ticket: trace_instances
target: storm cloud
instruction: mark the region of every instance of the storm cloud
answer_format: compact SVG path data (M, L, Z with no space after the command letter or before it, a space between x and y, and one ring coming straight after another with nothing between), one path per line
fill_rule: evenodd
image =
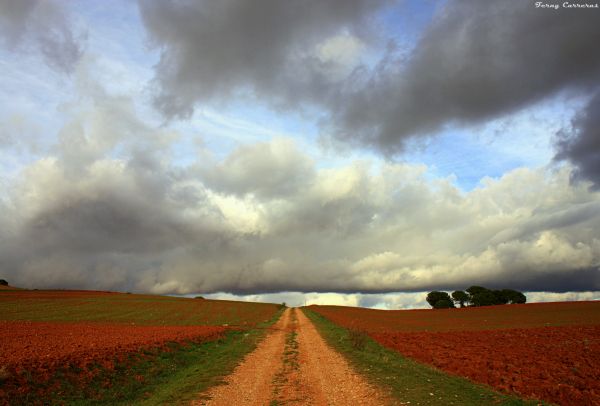
M228 97L249 90L261 101L271 105L317 105L327 112L322 120L324 134L357 145L367 145L389 155L402 151L407 138L429 135L449 125L469 125L510 113L566 90L584 94L600 79L600 52L595 51L600 31L597 10L571 8L551 9L536 8L534 2L520 1L485 2L474 0L451 0L439 9L410 53L399 55L393 40L388 47L382 46L386 37L371 25L385 3L361 2L319 2L299 5L295 2L221 2L217 5L203 2L139 2L149 36L163 52L154 77L159 89L155 103L168 116L189 116L197 105ZM333 78L325 73L326 64L341 63L347 67ZM356 43L367 50L345 61L343 56L358 49ZM366 51L378 54L380 59L374 63L365 60ZM329 48L329 60L322 55Z
M68 18L68 14L59 2L54 1L28 0L13 1L9 0L0 0L0 39L9 50L23 49L27 50L33 48L42 55L47 63L54 68L64 73L70 73L81 56L83 52L80 38L73 32L72 25Z
M328 0L288 1L267 0L256 2L233 0L215 2L207 1L152 1L139 1L141 13L152 43L161 49L161 57L156 69L155 81L158 87L155 104L167 117L190 117L196 103L225 101L244 92L256 93L259 99L265 98L278 106L299 105L308 100L314 102L336 91L344 76L345 63L352 64L363 43L371 40L374 35L370 29L370 16L386 1L354 0L341 2Z
M594 190L600 190L600 91L598 91L579 115L573 120L571 128L563 130L558 136L556 160L567 160L574 164L577 168L573 175L573 181L587 180L592 182Z
M597 11L581 9L536 9L534 2L520 1L485 2L474 0L456 0L447 2L422 35L409 59L405 62L393 59L383 65L369 77L368 85L348 95L334 105L331 121L332 131L340 138L373 146L386 153L401 149L406 138L417 135L427 135L448 125L477 123L524 107L565 89L586 93L589 86L597 83L600 76L600 52L596 51L595 40L600 34Z

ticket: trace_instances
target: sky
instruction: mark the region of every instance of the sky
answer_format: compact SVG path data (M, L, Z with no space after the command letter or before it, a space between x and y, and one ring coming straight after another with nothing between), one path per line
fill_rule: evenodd
M17 286L29 288L93 289L309 304L338 304L389 309L426 307L426 291L464 289L472 285L527 291L529 301L600 300L600 47L600 10L579 2L444 0L259 0L160 0L118 1L0 0L0 277Z

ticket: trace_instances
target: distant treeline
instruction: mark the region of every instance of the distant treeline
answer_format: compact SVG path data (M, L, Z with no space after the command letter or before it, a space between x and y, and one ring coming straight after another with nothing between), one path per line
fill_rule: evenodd
M453 292L451 296L447 292L433 291L428 294L426 300L432 307L437 309L471 306L476 307L483 306L509 304L526 303L526 296L521 292L510 289L492 290L479 286L472 286L464 291L457 290Z

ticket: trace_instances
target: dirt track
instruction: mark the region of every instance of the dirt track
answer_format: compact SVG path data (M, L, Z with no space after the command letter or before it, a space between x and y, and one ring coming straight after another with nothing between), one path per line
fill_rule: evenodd
M359 375L355 373L343 357L329 347L318 333L313 325L300 310L287 309L268 335L253 352L248 355L244 360L226 380L226 384L215 387L202 395L211 399L194 401L192 405L270 405L384 405L388 403L384 395L370 385Z

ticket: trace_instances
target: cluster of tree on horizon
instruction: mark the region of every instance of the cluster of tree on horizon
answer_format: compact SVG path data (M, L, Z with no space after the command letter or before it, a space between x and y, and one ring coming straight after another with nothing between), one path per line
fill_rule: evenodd
M4 286L8 286L8 282L4 279L0 279L0 285Z
M509 304L519 304L526 303L526 296L521 292L511 289L492 290L479 286L472 286L464 291L458 290L453 292L451 296L446 292L436 291L429 292L426 299L429 304L435 309L452 308L458 306L462 308L466 306L473 307Z

